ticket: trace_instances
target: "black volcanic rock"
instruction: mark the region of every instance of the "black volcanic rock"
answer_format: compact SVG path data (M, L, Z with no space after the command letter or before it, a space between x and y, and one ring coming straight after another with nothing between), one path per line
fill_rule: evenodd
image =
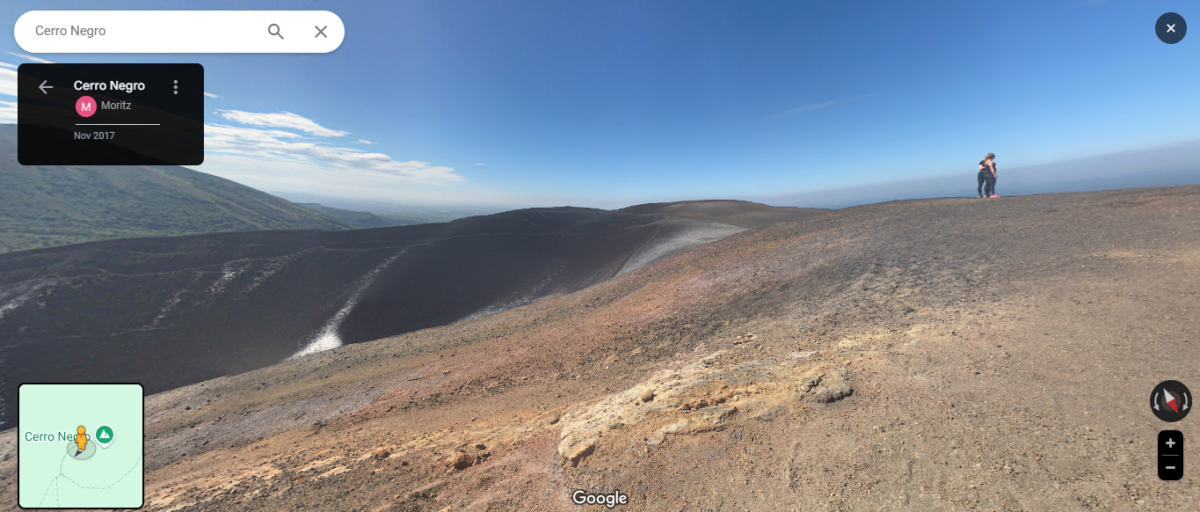
M443 324L520 305L549 294L572 292L674 253L745 229L713 218L571 208L521 210L445 223L350 231L272 231L115 240L0 255L0 400L11 405L21 381L140 381L148 394L223 375L242 372L280 362L322 339L325 346L361 342ZM11 406L0 417L0 429L12 418ZM740 203L757 211L765 206Z

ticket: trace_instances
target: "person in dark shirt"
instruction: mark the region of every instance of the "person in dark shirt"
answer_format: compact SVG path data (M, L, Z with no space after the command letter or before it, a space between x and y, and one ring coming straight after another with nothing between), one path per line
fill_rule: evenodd
M988 153L985 157L979 164L979 170L977 178L978 184L977 193L980 198L985 198L999 197L995 192L995 186L998 175L997 174L996 166L994 161L995 153Z

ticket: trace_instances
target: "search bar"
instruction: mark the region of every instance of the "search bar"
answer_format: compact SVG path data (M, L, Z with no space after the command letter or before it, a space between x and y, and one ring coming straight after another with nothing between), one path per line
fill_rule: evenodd
M14 35L19 46L28 53L327 53L337 49L344 39L345 28L340 17L330 11L29 11L22 15L15 24Z

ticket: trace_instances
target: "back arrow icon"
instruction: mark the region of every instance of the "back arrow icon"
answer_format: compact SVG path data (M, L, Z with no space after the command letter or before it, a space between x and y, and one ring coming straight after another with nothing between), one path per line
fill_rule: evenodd
M54 87L52 86L46 85L48 80L44 80L42 84L38 87L43 93L44 94L48 94L47 90L45 89L52 88Z

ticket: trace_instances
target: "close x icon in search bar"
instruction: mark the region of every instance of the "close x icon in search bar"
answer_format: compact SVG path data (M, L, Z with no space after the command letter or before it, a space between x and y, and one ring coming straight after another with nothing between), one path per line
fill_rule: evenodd
M345 27L340 17L330 11L29 11L19 18L14 27L15 39L22 49L31 53L328 53L339 47L345 36Z

